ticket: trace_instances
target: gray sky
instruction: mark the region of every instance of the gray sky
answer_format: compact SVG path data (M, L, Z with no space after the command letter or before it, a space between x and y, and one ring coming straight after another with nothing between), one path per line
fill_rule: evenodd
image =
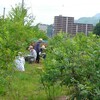
M54 21L54 16L56 16L60 15L74 17L76 19L80 18L81 17L89 17L93 16L98 13L100 13L100 0L24 0L25 4L26 7L30 7L29 12L30 13L32 13L35 18L35 23L50 24L52 24ZM0 15L4 14L3 13L3 9L5 6L6 10L6 15L7 13L11 8L11 6L15 7L15 4L21 3L23 1L21 0L0 0Z

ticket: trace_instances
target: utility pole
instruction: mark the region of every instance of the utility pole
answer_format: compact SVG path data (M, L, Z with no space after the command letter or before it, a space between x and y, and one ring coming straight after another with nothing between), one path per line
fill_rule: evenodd
M24 0L22 0L22 11L24 7Z
M5 7L3 10L3 20L5 17Z
M21 14L22 12L21 17L23 15L24 9L24 0L22 0L22 10ZM24 17L23 19L23 26L24 24Z

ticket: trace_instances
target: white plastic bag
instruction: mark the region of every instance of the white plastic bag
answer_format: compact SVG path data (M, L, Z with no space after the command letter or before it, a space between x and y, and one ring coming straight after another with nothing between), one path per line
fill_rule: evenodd
M17 56L15 60L15 64L17 69L20 71L25 71L24 64L25 66L25 61L24 57L21 56Z

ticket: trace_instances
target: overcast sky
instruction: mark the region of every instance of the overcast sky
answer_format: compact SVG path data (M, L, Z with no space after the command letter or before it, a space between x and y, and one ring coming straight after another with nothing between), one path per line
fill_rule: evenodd
M24 0L24 1L26 7L30 7L29 12L30 13L32 13L35 18L35 23L49 24L53 24L54 20L54 16L63 15L61 16L66 16L75 17L73 18L77 19L81 17L89 17L93 16L98 13L100 13L100 0ZM0 15L4 14L3 13L3 9L5 6L6 10L6 15L7 13L11 8L11 6L15 7L15 4L21 3L23 1L21 0L0 0Z

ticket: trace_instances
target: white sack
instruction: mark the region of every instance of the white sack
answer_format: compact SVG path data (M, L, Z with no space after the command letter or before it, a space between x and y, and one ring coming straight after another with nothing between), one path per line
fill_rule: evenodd
M25 66L25 61L24 57L18 56L17 56L15 60L15 64L17 69L20 71L25 71L24 64Z

